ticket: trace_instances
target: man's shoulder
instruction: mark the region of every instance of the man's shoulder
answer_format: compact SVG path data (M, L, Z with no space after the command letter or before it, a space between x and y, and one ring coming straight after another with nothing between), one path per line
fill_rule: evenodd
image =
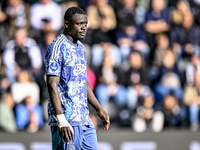
M16 44L14 40L9 40L11 41L8 41L6 45L6 49L13 49L14 47L15 45L16 47Z
M63 36L62 34L59 34L51 43L50 45L52 46L56 45L65 44L66 42L66 41Z
M60 51L64 50L67 51L71 49L73 46L73 44L66 38L64 34L61 34L57 36L51 43L48 47L47 49L51 51L58 51L62 50Z
M28 37L26 39L26 43L25 41L24 45L30 48L32 48L34 46L38 46L37 41L36 43L35 39Z

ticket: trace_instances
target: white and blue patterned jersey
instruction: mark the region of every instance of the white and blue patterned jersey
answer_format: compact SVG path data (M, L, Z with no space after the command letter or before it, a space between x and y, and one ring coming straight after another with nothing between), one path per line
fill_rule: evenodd
M87 100L87 75L86 77L87 70L86 51L84 45L78 40L78 47L68 39L64 34L60 34L48 47L46 53L45 59L46 67L46 74L51 75L60 76L60 81L58 87L59 97L60 95L62 109L68 122L73 126L85 125L89 125L91 122L89 115L89 112ZM51 103L49 99L48 110L49 126L57 126L57 120Z

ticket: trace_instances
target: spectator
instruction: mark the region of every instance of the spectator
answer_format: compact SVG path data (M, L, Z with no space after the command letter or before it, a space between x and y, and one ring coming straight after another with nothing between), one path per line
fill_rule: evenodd
M42 64L42 59L40 50L37 44L34 39L27 37L27 33L26 29L21 28L17 30L15 34L15 38L7 43L6 48L3 55L3 61L6 67L7 75L12 85L16 81L16 77L19 72L20 69L27 69L31 71L35 78L38 76L41 70Z
M187 107L188 105L189 113L189 120L190 126L192 131L197 131L199 127L199 113L200 97L200 73L199 71L195 71L194 76L194 85L186 85L186 86L184 90L184 103L185 103Z
M145 30L150 33L154 33L152 34L158 33L165 32L169 30L169 22L170 24L169 19L170 19L169 16L169 11L165 8L165 4L164 0L152 0L152 8L147 12L146 17Z
M157 66L158 68L161 67L163 58L164 58L164 55L167 50L168 48L169 50L170 44L170 43L168 35L164 33L159 33L161 34L157 34L155 38L156 43L155 56L154 54L153 64Z
M51 0L40 0L40 1L32 5L31 9L30 10L30 22L33 29L38 30L53 30L57 31L61 29L63 21L62 16L62 10L60 6L58 4Z
M21 0L9 0L7 1L8 5L5 10L8 20L9 29L8 27L9 35L10 39L12 39L14 35L14 34L18 28L26 28L28 30L30 26L29 17L29 12L30 8L29 4L26 3Z
M108 0L96 0L96 5L91 5L86 8L86 11L88 19L88 28L94 30L94 29L98 29L100 26L101 17L102 15L105 16L105 20L106 19L108 23L107 25L109 30L115 29L117 25L117 22L115 13L113 8L108 4Z
M98 74L97 72L97 76L98 82L96 88L96 93L95 91L96 96L100 103L102 105L106 104L109 100L113 99L116 105L120 108L127 106L126 105L126 90L124 86L122 85L123 81L123 79L121 76L121 71L114 67L114 61L110 52L106 51L108 52L104 52L104 56L103 61L101 65Z
M183 91L182 88L182 74L178 68L176 64L176 61L174 53L170 50L169 49L165 52L162 65L159 71L158 80L154 87L154 90L156 98L156 102L159 106L160 105L164 97L171 93L175 94L179 100L182 100Z
M116 11L116 13L118 29L120 29L125 26L127 25L131 25L135 23L135 9L136 9L135 7L136 3L135 5L136 1L134 0L122 0L121 4L121 8L120 6Z
M190 85L194 85L195 81L194 79L195 75L194 75L196 71L199 72L200 72L200 60L199 55L198 55L195 53L193 53L190 59L186 64L184 69L185 73L185 79L184 83Z
M183 57L185 56L183 55L190 55L194 52L198 53L199 55L200 37L200 30L199 26L194 23L194 18L192 14L193 13L188 13L184 15L183 16L183 20L181 26L177 26L172 29L170 33L170 38L172 42L174 48L175 47L180 47L176 49L180 50L175 52L177 53Z
M101 15L100 25L98 29L94 30L92 37L93 39L92 44L100 43L103 39L106 40L111 41L109 42L115 43L114 30L111 30L109 26L109 20L105 18L107 17L105 15Z
M191 11L190 6L188 1L184 0L180 0L175 4L175 8L172 10L171 17L172 27L179 25L181 25L182 19L183 21L183 16L189 13L191 13Z
M132 51L129 57L129 62L130 66L128 70L125 75L125 81L126 79L125 85L127 86L127 90L128 98L127 96L128 104L128 108L132 110L135 109L135 108L138 103L138 99L144 95L148 92L151 91L148 85L149 85L149 80L147 72L148 72L147 68L145 65L144 59L140 53L136 51Z
M164 126L167 127L180 127L185 125L185 122L187 118L186 113L186 111L184 105L183 107L181 103L174 94L169 94L165 96L163 100L163 112L165 117L165 121Z
M39 98L40 93L39 88L37 84L38 83L35 83L30 73L26 70L21 70L18 76L17 77L18 80L12 85L11 86L11 90L15 103L18 104L22 102L27 96L31 96L33 102L34 100L34 103L39 103L40 101L40 96Z
M146 40L146 36L142 29L132 24L127 25L123 26L117 33L117 44L119 45L121 54L122 56L122 63L126 64L127 66L128 58L129 54L132 49L139 51L144 57L146 61L147 62L148 62L150 50L147 44Z
M16 117L16 121L18 129L22 130L23 129L27 129L27 131L33 133L33 132L37 132L43 125L43 120L42 107L34 102L34 101L31 96L27 96L25 99L24 105L23 103L17 104L15 109Z
M0 106L0 128L3 129L3 130L8 132L15 133L17 130L15 119L15 116L13 111L14 103L13 98L10 92L6 92L1 95Z
M132 0L118 0L119 6L116 10L116 12L118 23L117 23L118 28L120 28L125 25L134 23L138 26L142 26L144 24L146 11L149 4L150 0Z
M179 0L176 5L177 9L176 7L177 11L178 11L183 15L185 15L191 12L191 10L189 2L186 0Z
M121 56L119 52L120 51L118 47L113 43L113 39L111 35L112 31L110 31L107 25L108 25L108 23L104 16L102 16L100 27L100 28L94 31L93 35L93 39L94 43L91 48L91 68L96 72L95 68L98 68L102 62L104 53L105 51L109 51L114 59L114 63L116 67L119 67L121 64Z
M154 38L155 34L163 32L168 32L170 27L170 23L169 12L167 8L165 8L165 4L164 0L152 0L152 3L151 8L146 14L146 21L144 25L145 30L147 33L148 44L151 50L153 50L155 47L155 43ZM152 51L152 56L154 55L154 51Z
M150 77L152 81L152 84L154 84L154 82L157 78L159 73L159 70L162 65L163 59L166 52L170 47L170 43L168 35L164 33L158 33L160 34L156 34L155 38L156 46L154 56L152 60L150 61L152 61L152 65L150 67Z
M103 40L102 39L105 41L109 41L107 40L111 41L114 45L115 41L114 30L110 28L110 20L106 18L107 16L103 14L100 17L99 24L97 29L94 29L88 28L88 33L87 31L86 40L85 38L84 43L93 46L91 45L99 43Z
M135 132L143 132L147 130L150 130L154 132L161 132L164 126L164 116L162 112L155 109L154 106L155 101L154 97L152 93L148 93L150 94L145 95L142 99L139 105L136 110L136 113L133 118L132 123L132 127Z

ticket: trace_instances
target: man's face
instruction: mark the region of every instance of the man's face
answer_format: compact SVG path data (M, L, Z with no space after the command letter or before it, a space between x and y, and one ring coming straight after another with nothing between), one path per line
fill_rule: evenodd
M22 47L27 37L27 34L25 29L19 29L15 34L15 40L17 44L17 46Z
M66 28L68 28L68 32L73 38L74 39L80 40L84 40L87 30L87 25L88 21L86 15L82 14L76 14L72 16L72 18L71 22L68 23L68 27L66 24Z

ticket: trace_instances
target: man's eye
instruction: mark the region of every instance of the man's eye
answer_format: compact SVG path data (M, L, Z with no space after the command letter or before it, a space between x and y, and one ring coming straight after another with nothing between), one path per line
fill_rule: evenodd
M87 23L77 23L78 26L85 25L89 24Z

